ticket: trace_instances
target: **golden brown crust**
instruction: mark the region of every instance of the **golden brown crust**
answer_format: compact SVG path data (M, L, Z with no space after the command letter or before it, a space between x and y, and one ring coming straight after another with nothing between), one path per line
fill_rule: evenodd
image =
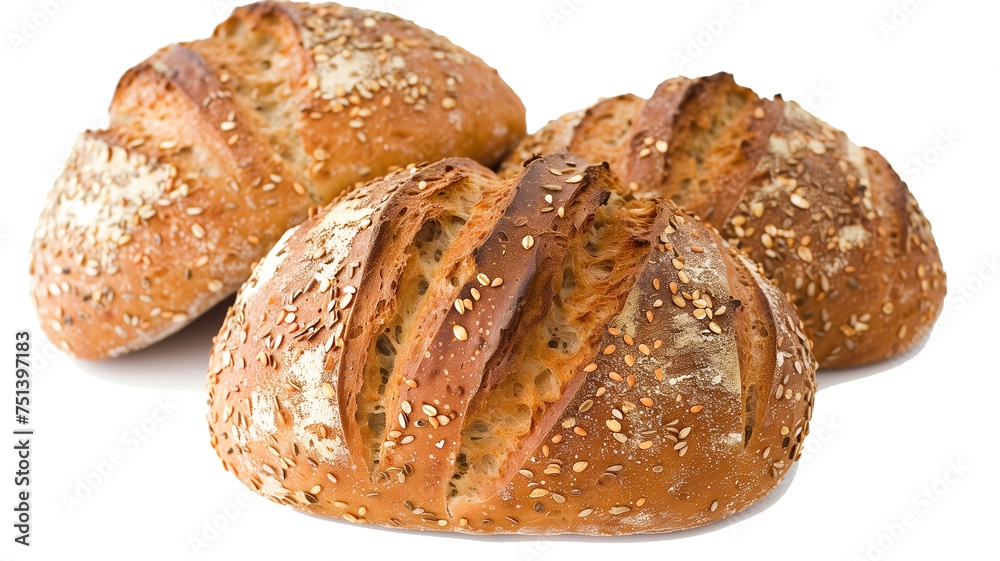
M716 233L668 203L625 198L608 168L566 155L552 155L530 162L521 174L504 182L469 160L454 159L394 173L343 197L286 235L257 267L240 292L214 345L208 377L210 441L226 468L261 495L307 512L386 526L485 533L560 533L617 534L670 531L712 522L747 507L774 488L800 452L812 406L815 364L791 305L744 256L726 246ZM535 343L541 327L576 328L580 343L564 356L571 374L556 387L550 378L527 433L509 431L506 443L523 449L509 454L495 447L497 474L478 465L477 485L451 484L476 442L472 422L485 411L516 407L536 387L505 394L510 379L533 379L539 358ZM422 291L411 292L421 231L446 214L461 193L471 194L461 204L473 209L489 198L494 213L477 212L449 241ZM367 391L379 380L368 376L378 333L415 304L417 317L400 329L399 349L377 392ZM606 261L628 231L634 232L627 261ZM594 313L577 318L562 297L576 295ZM369 423L360 412L378 412L371 400L384 404L385 426Z
M728 73L697 79L677 78L665 81L643 105L626 96L602 101L586 111L570 115L599 115L601 123L616 122L616 127L601 126L583 116L568 133L564 124L547 127L525 139L500 169L507 173L526 151L545 153L570 148L592 161L607 161L633 192L668 197L718 229L731 244L746 251L795 301L822 367L841 367L869 363L897 355L912 347L929 331L941 309L946 287L941 261L929 225L906 186L877 152L855 146L844 134L782 98L764 99L736 84Z
M240 8L207 39L166 47L122 76L111 105L109 130L83 134L51 193L41 216L32 253L32 294L44 331L59 347L81 358L105 358L140 348L170 334L235 290L282 233L350 186L408 164L454 155L471 157L491 166L524 134L524 109L517 97L484 62L437 35L392 15L329 4L263 2Z

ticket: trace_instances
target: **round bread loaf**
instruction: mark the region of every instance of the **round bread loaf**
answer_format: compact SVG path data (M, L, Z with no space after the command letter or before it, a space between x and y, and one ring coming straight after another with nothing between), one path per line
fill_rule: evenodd
M637 195L667 197L719 230L732 245L746 251L794 300L822 367L854 366L893 357L912 347L928 333L941 309L946 290L945 276L930 225L906 186L878 152L854 144L843 133L782 98L764 99L735 83L731 75L722 73L702 79L675 78L662 83L648 101L631 94L605 99L587 109L564 115L525 140L500 168L502 177L518 173L522 162L533 154L569 151L594 161L605 161Z
M31 292L42 326L49 338L65 351L82 358L99 359L138 349L169 335L237 289L257 262L289 227L299 223L346 188L413 162L433 161L449 155L470 157L492 166L524 135L524 107L494 69L442 37L392 15L325 4L265 2L241 7L207 39L168 46L124 74L111 103L109 129L83 133L46 202L31 251Z
M816 364L792 304L749 260L671 202L631 198L605 165L593 165L574 155L551 155L530 161L518 175L504 181L469 159L452 159L399 171L344 195L314 217L285 234L242 287L213 346L208 375L210 439L225 468L262 496L309 513L394 527L482 533L617 534L672 531L706 524L743 510L775 488L801 453L814 401Z

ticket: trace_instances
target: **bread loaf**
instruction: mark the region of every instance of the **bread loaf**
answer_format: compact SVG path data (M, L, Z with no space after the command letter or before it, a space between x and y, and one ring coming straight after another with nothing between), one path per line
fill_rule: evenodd
M442 37L392 15L325 4L264 2L238 8L208 39L168 46L124 74L112 99L109 128L82 134L43 209L31 253L31 292L44 330L56 345L81 358L98 359L141 348L173 332L235 290L282 234L348 187L413 162L433 161L452 154L494 165L524 134L524 107L492 68Z
M731 75L721 73L702 79L675 78L662 83L648 101L630 94L602 100L588 109L564 115L525 140L502 166L501 175L514 175L532 154L570 151L593 161L605 161L636 194L667 197L718 229L731 244L746 251L795 301L822 367L843 367L873 362L903 353L928 333L941 309L946 289L945 276L930 225L904 183L878 152L852 144L846 135L779 96L766 100L735 83Z
M816 364L794 309L751 261L668 200L635 199L625 192L608 168L571 155L550 155L532 161L506 181L469 159L452 159L399 171L349 193L282 237L240 290L213 347L208 376L210 441L225 468L261 495L304 512L393 527L483 533L620 534L673 531L709 523L742 510L773 490L801 453L812 409Z

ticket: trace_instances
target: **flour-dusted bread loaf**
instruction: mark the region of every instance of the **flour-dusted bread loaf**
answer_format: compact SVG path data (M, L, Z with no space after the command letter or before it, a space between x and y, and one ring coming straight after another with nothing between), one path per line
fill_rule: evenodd
M630 94L602 100L590 108L565 115L526 139L501 167L501 175L513 175L532 154L571 151L593 161L605 161L636 193L669 198L718 229L731 244L748 252L795 301L822 367L854 366L898 355L919 342L929 331L941 309L946 289L945 276L930 225L906 186L878 152L854 144L843 133L782 98L764 99L734 82L732 76L721 73L704 79L675 78L662 83L648 101Z
M43 328L51 340L70 354L95 360L144 347L176 330L235 290L282 234L346 188L408 164L437 160L446 156L469 156L489 166L497 162L524 134L524 107L494 69L442 37L392 15L327 4L264 2L239 8L207 39L168 46L126 73L113 96L109 129L82 134L43 209L31 254L32 294Z
M506 181L468 159L452 159L399 171L341 197L314 217L285 234L241 289L214 344L208 375L210 441L226 468L259 494L309 513L395 527L483 533L622 534L679 530L715 521L744 509L774 489L801 453L812 409L816 365L793 307L747 258L667 200L635 199L622 190L606 165L592 165L573 155L550 155L533 161Z

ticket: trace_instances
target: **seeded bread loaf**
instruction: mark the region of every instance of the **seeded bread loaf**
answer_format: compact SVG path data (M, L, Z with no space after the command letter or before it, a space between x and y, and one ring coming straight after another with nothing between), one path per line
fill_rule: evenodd
M452 159L396 172L345 195L283 237L243 285L213 346L208 375L210 439L225 468L260 495L308 513L394 527L482 533L620 534L673 531L709 523L744 509L774 489L801 453L812 409L816 365L793 307L745 256L667 200L632 199L605 165L592 165L573 155L550 155L532 161L506 181L468 159Z
M235 290L287 228L299 223L346 188L412 162L433 161L450 155L470 157L493 166L524 134L524 107L492 68L442 37L392 15L325 4L264 2L239 8L210 38L166 47L124 75L112 100L109 129L83 133L49 196L32 245L31 291L44 331L59 347L81 358L98 359L138 349L170 334Z
M630 94L602 100L590 108L565 115L524 140L501 167L501 176L513 175L532 154L570 151L594 161L607 161L623 182L639 195L668 197L719 230L731 244L746 251L795 301L822 367L852 366L881 360L905 352L927 334L941 309L946 288L945 276L930 225L906 186L879 153L853 144L846 135L779 96L766 100L736 84L728 73L704 78L675 78L662 83L648 101Z

